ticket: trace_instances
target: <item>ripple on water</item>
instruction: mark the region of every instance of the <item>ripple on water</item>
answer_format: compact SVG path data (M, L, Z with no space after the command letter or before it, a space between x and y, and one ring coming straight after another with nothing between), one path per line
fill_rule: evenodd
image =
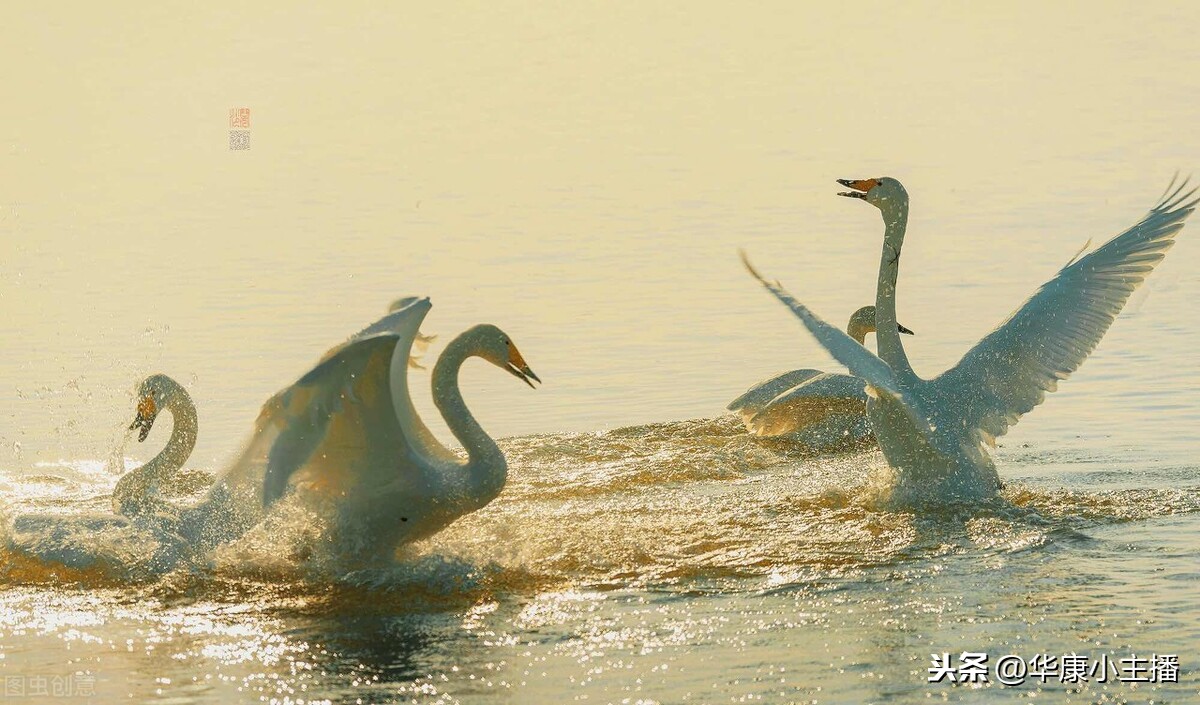
M1037 453L1020 462L1001 499L977 505L895 512L872 501L883 459L874 451L813 458L784 443L753 440L729 417L586 433L508 439L511 481L499 499L430 540L404 549L390 565L363 565L322 554L320 515L288 504L243 539L156 573L152 536L70 535L77 549L105 557L92 569L75 571L8 549L1 564L6 635L51 634L78 647L130 643L147 653L160 648L205 674L193 687L213 694L233 686L271 698L309 686L332 698L401 692L423 702L523 689L530 697L562 691L546 683L556 673L614 694L638 679L682 700L683 668L746 685L770 671L781 691L755 686L747 691L791 698L888 689L869 674L888 673L902 693L919 691L927 651L962 648L1126 651L1170 647L1198 637L1195 600L1167 595L1162 585L1188 585L1195 577L1192 535L1200 508L1194 468L1142 466L1129 472L1099 461L1063 473L1045 470L1064 459ZM32 507L84 512L104 503L111 480L58 479L43 471L31 478L9 477ZM183 487L183 502L196 499L203 482ZM120 668L101 648L91 654L112 669Z

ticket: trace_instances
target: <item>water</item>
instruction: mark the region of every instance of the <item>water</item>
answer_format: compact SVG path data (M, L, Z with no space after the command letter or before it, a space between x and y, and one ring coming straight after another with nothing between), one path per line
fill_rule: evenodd
M245 439L260 403L403 294L431 295L432 358L459 329L487 320L507 330L546 385L535 392L477 362L462 377L468 402L509 453L513 477L499 501L404 555L393 569L332 573L264 530L198 564L160 577L121 560L82 574L5 555L0 577L0 669L7 678L92 677L93 702L385 701L452 702L902 702L919 701L1187 702L1200 697L1195 664L1200 487L1195 302L1200 248L1190 227L1083 368L1005 438L997 454L1005 500L976 510L917 515L883 511L870 502L876 453L816 459L746 437L720 410L750 384L788 367L837 367L739 267L738 246L825 317L839 322L872 298L881 227L875 211L836 196L835 177L898 176L914 197L898 307L913 365L927 375L945 369L1093 237L1097 244L1138 220L1176 170L1200 165L1194 10L1117 7L916 8L767 6L734 14L720 7L502 8L477 7L229 12L205 6L180 15L144 8L8 9L0 50L10 102L0 124L0 390L0 483L10 515L33 511L72 515L106 510L138 380L160 370L186 384L200 409L200 439L178 501L194 500ZM1181 654L1181 684L958 688L926 683L931 651L991 653ZM227 151L229 107L252 108L251 151ZM168 431L125 449L134 465L160 449ZM96 539L91 547L136 557L146 546ZM433 420L426 373L414 373L419 409Z

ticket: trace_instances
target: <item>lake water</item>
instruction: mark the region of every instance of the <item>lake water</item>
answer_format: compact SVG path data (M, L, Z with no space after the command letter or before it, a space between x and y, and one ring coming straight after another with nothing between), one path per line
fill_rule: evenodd
M9 554L0 557L0 673L34 703L58 680L76 702L926 702L1192 702L1200 699L1200 481L1199 330L1200 221L1191 224L1082 369L1000 441L1003 501L972 510L904 514L862 500L882 457L871 452L816 459L747 437L723 406L750 385L786 368L839 368L740 267L738 247L824 317L839 323L872 299L882 227L874 209L836 196L835 178L899 177L913 198L898 307L913 365L928 377L949 366L1092 239L1097 245L1137 221L1176 173L1200 166L1200 58L1196 9L1120 5L960 7L768 4L755 7L615 4L593 7L479 4L391 8L110 7L5 9L0 56L7 98L0 113L0 482L8 515L107 511L121 453L132 467L158 452L170 425L122 448L140 378L163 371L186 385L199 407L200 433L183 502L237 453L263 401L403 294L432 296L430 361L460 329L491 321L510 334L545 385L536 392L476 361L462 375L468 404L510 455L510 484L493 504L401 554L394 568L329 574L257 539L165 576L118 570L74 572ZM928 684L932 652L1129 658L1179 654L1179 684L1031 681L1022 686ZM229 109L251 109L250 150L229 150ZM413 371L419 409L441 435L425 372Z

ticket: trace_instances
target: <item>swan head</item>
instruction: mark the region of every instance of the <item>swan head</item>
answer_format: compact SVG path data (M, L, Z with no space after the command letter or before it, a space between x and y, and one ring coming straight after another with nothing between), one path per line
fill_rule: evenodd
M869 333L873 333L877 331L876 314L876 306L870 305L859 309L852 314L847 327L847 334L853 338L861 344L865 341L865 336ZM915 333L901 324L897 323L898 331L903 334L915 335Z
M836 182L853 190L839 193L840 196L862 199L875 206L886 213L900 208L908 203L908 194L898 180L890 177L880 177L868 179L855 180L839 178Z
M129 430L139 429L138 442L144 441L150 432L160 411L171 403L176 392L181 387L170 378L162 374L155 374L145 379L139 387L136 417L130 426Z
M475 354L520 379L532 388L536 388L533 383L542 381L534 374L509 336L496 326L488 324L484 324L475 327L471 332L475 342Z

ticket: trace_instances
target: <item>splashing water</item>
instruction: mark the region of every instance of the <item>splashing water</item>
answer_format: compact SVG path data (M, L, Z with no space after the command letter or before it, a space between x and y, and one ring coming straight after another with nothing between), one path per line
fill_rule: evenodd
M67 641L97 672L116 673L123 663L162 648L174 657L158 668L168 674L203 672L207 697L218 699L235 687L264 696L303 686L328 698L374 691L426 701L452 701L472 687L484 701L518 689L534 699L573 679L613 698L641 678L645 692L667 701L706 686L785 697L856 692L922 692L927 651L985 649L999 651L1164 652L1200 637L1195 602L1169 596L1189 574L1177 561L1191 554L1183 537L1198 526L1200 495L1190 468L1086 466L1045 478L1035 468L1075 463L1070 456L1040 451L1002 452L1002 462L1019 470L1000 499L982 506L896 511L877 501L887 476L875 451L814 458L783 442L751 439L733 417L632 427L600 433L538 435L503 441L513 471L502 497L428 541L401 549L392 564L364 564L333 552L323 538L321 505L288 500L252 531L205 554L187 552L161 527L70 524L103 505L112 479L98 463L56 467L6 479L21 495L20 507L54 511L65 523L42 525L41 552L8 551L3 559L5 631ZM82 569L36 558L56 552L86 553ZM195 502L203 486L176 487L178 502ZM135 651L118 659L102 645L125 640ZM795 642L810 650L790 653L787 666L778 661L779 646ZM876 684L865 673L893 674Z

